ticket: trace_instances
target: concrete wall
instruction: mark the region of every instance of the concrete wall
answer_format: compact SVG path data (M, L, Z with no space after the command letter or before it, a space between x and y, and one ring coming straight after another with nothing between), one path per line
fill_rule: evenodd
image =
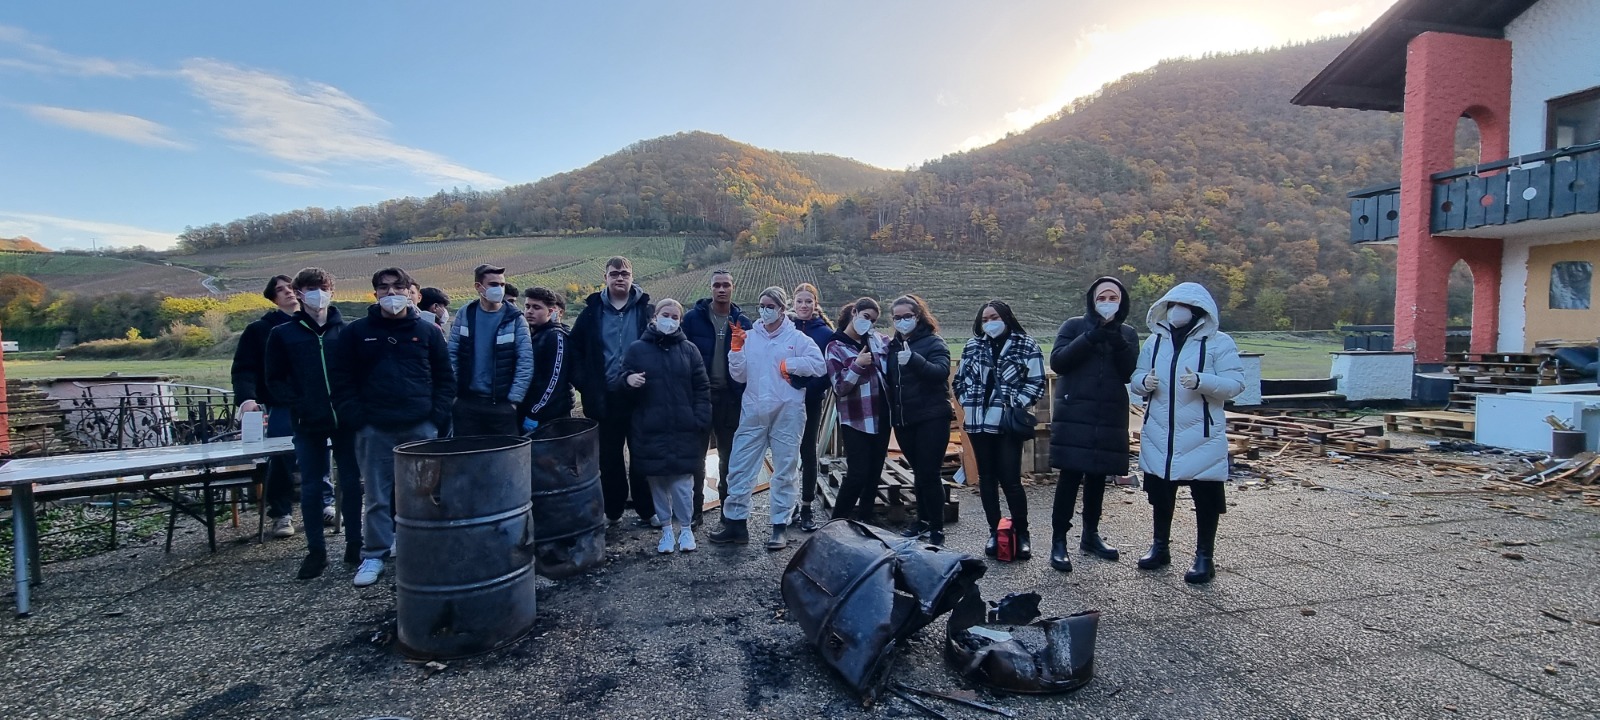
M1411 398L1413 390L1414 357L1411 353L1399 352L1379 352L1348 351L1333 353L1331 374L1337 382L1337 391L1349 401L1402 400Z
M1511 156L1546 150L1546 100L1600 86L1600 38L1595 34L1600 27L1600 3L1593 0L1541 0L1507 26L1505 38L1512 42L1512 79L1509 147ZM1484 160L1499 159L1485 155Z
M1599 240L1569 235L1556 235L1539 238L1509 238L1504 241L1501 278L1499 331L1496 344L1496 352L1519 353L1528 351L1536 340L1552 337L1546 319L1535 317L1533 330L1529 332L1530 300L1534 303L1533 315L1543 315L1551 313L1545 306L1548 295L1548 251L1540 251L1541 266L1535 284L1530 286L1530 255L1535 249L1553 245L1573 245L1571 258L1557 258L1578 260L1589 259L1597 252L1592 248ZM1593 332L1578 327L1577 337L1586 338L1589 334L1600 335L1600 328L1590 315L1589 325L1594 327ZM1592 298L1596 308L1600 308L1600 297ZM1573 335L1573 332L1557 332L1556 335ZM1554 313L1563 316L1572 311ZM1600 289L1600 280L1595 286Z

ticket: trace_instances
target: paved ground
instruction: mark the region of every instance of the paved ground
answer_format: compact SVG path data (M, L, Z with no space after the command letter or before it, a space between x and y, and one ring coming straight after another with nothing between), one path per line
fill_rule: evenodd
M1320 483L1323 491L1284 481L1231 494L1218 545L1220 575L1210 587L1185 586L1181 567L1142 573L1131 562L1147 538L1148 509L1140 496L1113 489L1108 496L1106 532L1130 557L1116 564L1081 558L1071 575L1056 574L1045 561L1048 538L1037 538L1038 559L993 567L980 585L990 599L1021 589L1041 592L1047 614L1102 609L1096 680L1075 694L1050 697L980 696L1032 718L1575 718L1600 716L1600 515L1569 502L1473 493L1469 483L1448 480L1404 481L1348 467L1303 464L1271 466ZM803 643L798 626L782 617L778 578L792 552L706 547L691 556L656 557L653 532L613 530L614 555L606 569L542 589L535 633L508 649L432 672L397 655L387 643L393 617L392 573L371 589L355 589L337 560L325 577L309 583L292 580L304 544L301 538L258 544L242 537L210 556L194 534L171 556L150 545L49 567L32 619L0 619L0 672L13 681L0 694L0 718L433 718L916 717L918 712L897 698L862 710ZM912 685L947 690L967 688L941 659L942 621L912 640L893 675ZM975 495L962 497L963 522L951 527L950 546L978 554L985 535ZM1185 555L1192 547L1193 519L1180 512L1174 542ZM1030 487L1035 517L1047 519L1052 487ZM995 717L978 712L941 705L949 717ZM1410 496L1418 490L1463 490L1457 495Z

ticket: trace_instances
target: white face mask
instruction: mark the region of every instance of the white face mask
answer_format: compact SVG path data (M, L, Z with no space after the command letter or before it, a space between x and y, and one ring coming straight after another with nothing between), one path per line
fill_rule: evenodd
M505 290L503 286L491 286L485 288L483 294L486 301L493 303L498 303L503 302L505 295Z
M660 317L654 320L655 327L660 333L669 335L676 331L679 326L679 322L675 319L668 317Z
M435 315L437 324L441 326L449 325L449 314L447 310L441 309Z
M997 338L1006 330L1006 324L1000 320L992 320L982 323L982 329L985 334L992 338Z
M1171 305L1168 310L1167 316L1170 323L1175 327L1180 327L1187 326L1193 319L1193 312L1188 308L1181 305Z
M309 309L313 311L319 311L325 309L331 302L332 296L331 292L318 289L307 290L302 293L302 302Z
M410 306L411 302L409 298L403 295L388 295L378 299L378 303L382 309L392 315L397 315L404 312L406 308Z
M759 308L759 316L763 324L772 324L780 317L780 313L779 309L763 306Z
M858 335L864 336L871 332L874 324L873 321L865 317L856 317L853 321L853 328Z
M1120 303L1116 302L1099 302L1094 306L1097 313L1104 319L1109 320L1113 318L1120 308Z
M894 321L894 326L897 331L903 335L911 333L917 327L917 322L915 318L907 318Z

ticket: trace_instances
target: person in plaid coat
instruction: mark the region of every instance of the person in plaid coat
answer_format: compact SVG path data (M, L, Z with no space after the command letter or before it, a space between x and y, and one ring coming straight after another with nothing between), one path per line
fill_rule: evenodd
M1026 559L1031 556L1026 495L1021 484L1021 453L1026 437L1005 432L1000 419L1005 408L1027 409L1033 407L1045 392L1044 360L1040 348L1015 317L1008 303L993 299L981 307L973 323L973 336L966 342L954 386L958 402L963 407L963 422L977 460L980 495L991 535L984 552L993 558L997 553L997 529L1001 516L999 496L1003 489L1017 532L1019 557Z
M825 358L839 417L841 438L847 462L846 475L835 499L831 518L854 518L871 523L876 485L886 460L890 435L885 369L889 361L887 350L891 338L874 329L881 310L875 299L864 297L841 308L834 335L826 347Z

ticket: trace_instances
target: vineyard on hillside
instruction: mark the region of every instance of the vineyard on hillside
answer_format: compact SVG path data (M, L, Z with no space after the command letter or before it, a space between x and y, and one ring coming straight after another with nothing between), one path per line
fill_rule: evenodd
M32 278L52 290L91 295L143 291L185 295L202 295L207 293L201 284L203 275L184 268L112 257L74 254L19 252L0 252L0 274L18 274Z

